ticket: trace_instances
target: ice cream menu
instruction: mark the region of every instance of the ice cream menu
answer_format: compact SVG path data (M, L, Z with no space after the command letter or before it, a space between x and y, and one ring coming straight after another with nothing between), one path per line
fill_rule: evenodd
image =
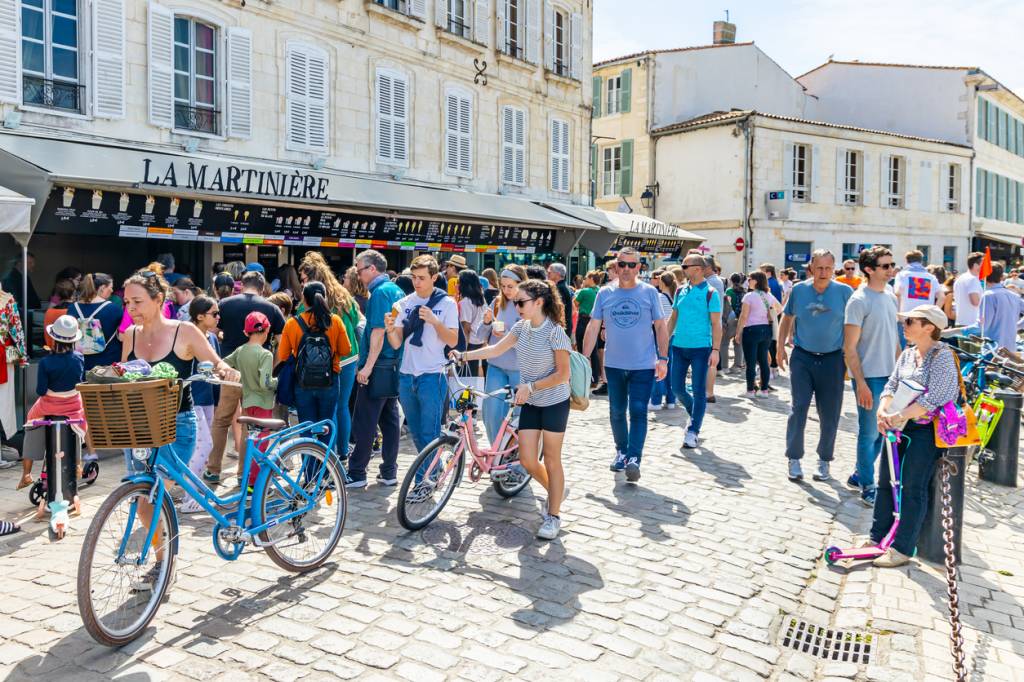
M83 234L263 245L295 245L333 247L374 246L381 248L481 251L497 250L528 253L549 251L554 247L555 230L486 224L455 220L406 218L399 216L378 216L311 208L307 209L165 196L58 186L52 190L36 228L38 232Z
M674 239L642 237L624 236L620 236L613 243L609 250L611 252L615 252L622 248L631 247L639 252L654 254L674 253L680 250L681 246L680 240Z

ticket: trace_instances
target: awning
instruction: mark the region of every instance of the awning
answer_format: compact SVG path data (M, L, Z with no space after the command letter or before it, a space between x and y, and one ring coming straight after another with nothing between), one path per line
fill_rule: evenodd
M993 232L989 230L985 230L983 231L979 231L974 235L978 238L991 240L1012 246L1020 247L1024 246L1024 240L1019 236L1006 235Z
M361 176L351 173L320 171L268 161L257 162L203 153L189 154L139 146L131 148L94 142L58 140L25 134L0 133L0 182L37 201L31 219L35 227L48 199L53 199L56 188L93 188L128 195L134 209L136 195L166 197L170 200L245 203L325 212L334 210L358 212L351 223L368 226L361 213L381 217L380 228L391 224L414 225L417 218L447 231L445 238L457 234L464 241L479 235L482 228L489 237L511 233L498 230L537 227L556 231L553 250L572 245L580 232L598 230L591 222L540 205L526 199ZM110 208L109 215L125 214L125 209ZM441 237L432 233L430 246L440 243Z
M31 232L31 210L35 200L24 196L0 185L0 233L10 234L21 246L27 245Z
M705 240L703 236L687 231L673 225L634 213L622 213L581 206L566 206L555 204L543 204L548 208L588 222L603 229L599 233L591 232L583 233L581 243L589 249L599 254L603 254L629 246L644 254L663 254L696 247Z

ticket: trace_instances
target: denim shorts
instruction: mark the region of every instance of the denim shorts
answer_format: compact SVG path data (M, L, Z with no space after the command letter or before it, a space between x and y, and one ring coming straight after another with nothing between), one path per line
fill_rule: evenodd
M192 409L177 412L176 423L176 441L162 447L170 450L186 467L196 446L197 434L197 422L195 414ZM131 450L125 449L124 454L126 470L128 476L147 472L147 461L140 461L133 456Z

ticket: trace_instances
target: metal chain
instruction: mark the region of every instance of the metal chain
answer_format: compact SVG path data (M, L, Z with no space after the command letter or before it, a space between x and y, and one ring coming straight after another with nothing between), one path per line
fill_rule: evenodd
M950 478L956 471L957 465L945 456L940 459L941 473L941 486L942 520L948 600L950 613L949 618L951 628L950 645L956 682L965 682L967 678L964 649L964 640L960 615L955 554L954 535Z

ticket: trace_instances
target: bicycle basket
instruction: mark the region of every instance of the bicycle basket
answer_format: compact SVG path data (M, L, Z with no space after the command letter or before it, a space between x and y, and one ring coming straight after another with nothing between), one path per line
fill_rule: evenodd
M961 350L974 355L980 355L983 350L983 342L978 338L960 337L958 340L958 345Z
M78 384L77 389L81 395L91 441L95 448L150 448L164 446L176 440L176 420L181 387L180 382L167 379L152 380L115 384Z

